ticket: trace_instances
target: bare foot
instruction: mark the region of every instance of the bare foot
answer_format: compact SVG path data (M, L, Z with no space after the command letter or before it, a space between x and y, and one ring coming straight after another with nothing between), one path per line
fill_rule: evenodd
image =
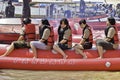
M1 55L0 57L4 57L8 55L3 55L5 54Z
M56 54L58 53L54 50L52 50L53 55L54 54Z
M66 55L62 57L64 58L62 59L67 59L68 57L68 55Z
M38 57L34 56L33 59L36 59Z
M84 57L83 55L83 59L87 59L87 58L86 54Z
M102 59L101 55L100 57L96 58L98 59Z

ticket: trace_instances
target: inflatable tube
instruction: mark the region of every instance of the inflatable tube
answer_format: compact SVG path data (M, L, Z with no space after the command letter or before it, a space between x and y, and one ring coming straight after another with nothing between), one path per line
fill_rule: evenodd
M59 71L64 70L68 71L67 70L71 71L75 70L88 71L106 71L104 70L108 71L111 71L120 70L120 58L113 58L97 59L46 59L42 58L41 60L41 58L37 59L27 58L21 58L5 57L0 57L0 68L3 69L15 69L30 70L61 70Z
M33 53L31 49L25 48L21 49L16 49L8 56L11 57L17 57L28 58L32 58L33 57ZM42 58L55 59L62 59L62 56L60 54L56 53L52 52L54 51L48 50L37 50L38 54L38 58ZM120 49L116 50L109 50L105 51L104 58L119 58L120 56ZM95 46L94 45L92 49L90 49L84 50L84 52L87 56L87 57L91 59L92 58L97 58L98 57L98 53ZM82 56L78 54L75 53L74 49L69 49L71 50L67 50L64 52L68 55L68 59L82 59ZM0 55L2 55L6 50L8 46L9 48L9 45L1 44L0 45Z
M9 56L5 57L0 57L0 68L3 69L16 69L33 70L88 70L106 70L120 70L120 53L120 49L116 50L109 50L104 53L104 58L102 59L96 59L98 56L98 54L94 46L93 49L86 50L84 51L85 53L88 57L88 59L82 59L82 56L78 54L76 54L74 50L67 50L64 52L68 55L68 59L62 59L62 56L59 54L52 53L52 51L37 50L38 52L38 58L34 59L32 58L33 56L33 54L30 49L17 49L12 52ZM0 55L2 55L6 50L6 48L10 45L6 45L0 44Z
M0 33L0 43L12 43L10 42L15 41L19 38L20 34L18 33Z

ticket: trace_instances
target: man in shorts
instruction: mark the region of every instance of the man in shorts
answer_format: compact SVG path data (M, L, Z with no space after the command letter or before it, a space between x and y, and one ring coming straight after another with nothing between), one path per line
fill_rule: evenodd
M93 38L92 31L90 27L90 25L89 27L86 23L86 19L85 21L84 19L79 22L80 27L83 29L83 33L82 36L83 34L81 41L77 44L76 44L74 48L75 48L76 53L81 54L85 60L87 57L85 53L83 53L83 50L87 49L91 49L92 48Z
M96 44L99 55L98 59L104 58L103 57L104 50L113 50L118 49L119 45L119 41L118 37L117 28L115 26L116 22L114 18L113 17L109 17L107 20L106 25L107 23L107 28L105 30L105 37L106 35L105 39L98 39L96 42Z
M35 25L34 24L31 24L31 19L28 18L26 20L23 21L24 24L24 27L22 27L22 31L20 36L17 41L12 42L12 44L9 46L9 49L7 49L7 51L3 55L0 56L8 56L14 49L18 49L18 48L29 48L31 46L29 45L30 40L35 40ZM31 34L31 31L29 35L27 31L28 31L28 29L26 29L26 27L30 26L29 28L33 30L31 30L33 33ZM30 38L28 36L30 36ZM29 25L32 25L32 26ZM31 35L33 35L31 36ZM31 28L30 27L31 27ZM26 33L27 33L27 34Z
M23 26L23 22L24 18L30 18L31 16L30 4L29 4L31 0L23 0L23 4L22 15L21 22Z

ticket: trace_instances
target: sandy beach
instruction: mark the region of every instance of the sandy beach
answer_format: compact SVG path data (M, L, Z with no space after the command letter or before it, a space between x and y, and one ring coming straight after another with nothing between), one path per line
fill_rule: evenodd
M34 71L18 70L13 70L3 69L5 70L0 70L0 80L119 80L120 74L120 72L118 71L111 71L113 72L107 71Z

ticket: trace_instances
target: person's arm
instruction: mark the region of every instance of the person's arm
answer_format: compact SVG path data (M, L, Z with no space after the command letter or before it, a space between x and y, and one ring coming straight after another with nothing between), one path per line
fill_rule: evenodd
M81 44L81 45L85 43L86 39L88 39L90 35L90 31L87 29L86 29L82 38L79 44Z
M24 39L23 35L21 35L18 39L17 41L20 41Z
M71 30L69 29L65 31L63 38L64 39L59 42L59 43L63 43L62 44L66 43L71 35Z
M115 29L114 28L110 28L108 32L108 34L106 38L105 37L105 41L109 41L114 37L115 33Z
M68 40L64 39L59 42L59 43L63 44L67 42L67 41Z
M25 27L23 27L21 31L20 36L17 41L25 40L24 39L25 32L24 34Z
M42 38L38 41L43 42L49 38L50 34L50 30L49 29L45 29L44 33L43 31L43 35Z

